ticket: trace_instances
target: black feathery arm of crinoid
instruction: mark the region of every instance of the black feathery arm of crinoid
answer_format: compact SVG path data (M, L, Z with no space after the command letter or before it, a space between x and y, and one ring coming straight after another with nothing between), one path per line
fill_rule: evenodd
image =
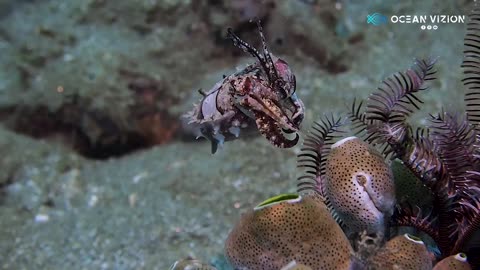
M439 242L439 237L437 225L437 221L435 215L431 209L427 214L420 208L407 203L403 203L402 205L397 205L391 220L391 225L399 227L400 226L413 227L424 232L430 236L435 242Z
M442 169L442 164L437 154L436 146L431 139L430 136L429 130L425 128L417 128L414 134L410 138L403 155L399 157L410 171L425 185L432 191L435 191L437 187L438 181L436 181L438 175Z
M344 132L341 128L344 123L344 119L331 115L322 117L322 118L314 123L309 133L305 139L300 153L297 157L297 167L301 169L300 175L297 180L297 191L300 193L313 191L321 195L325 199L324 187L322 185L322 180L325 174L325 162L331 147L330 147Z
M457 125L457 134L448 135L453 132L444 131L447 142L449 141L448 137L455 135L463 139L455 144L461 144L460 149L454 149L457 154L452 158L446 158L445 167L454 169L453 180L453 188L459 186L460 190L456 192L457 196L455 205L459 214L458 238L451 252L457 252L461 250L465 244L472 236L475 232L480 230L480 134L480 21L480 8L477 2L467 21L467 31L464 40L464 59L462 65L464 76L463 83L466 88L465 98L467 117L466 121L464 118L447 120L454 117L443 117L442 121L449 121ZM476 256L474 259L476 265L480 265L480 256ZM457 161L457 155L463 157L463 161ZM454 144L448 148L455 148ZM445 153L449 149L444 149Z
M457 223L460 225L454 227L458 229L455 231L457 238L449 254L455 254L459 252L467 253L469 263L470 263L473 269L480 269L480 254L478 251L479 246L477 241L471 241L480 230L480 196L468 199L464 198L456 202L461 205L461 211L462 215L458 215ZM478 172L475 172L476 176L480 182L480 176Z
M416 95L420 92L429 89L424 85L428 81L434 80L435 71L434 66L436 59L428 59L424 60L416 60L412 68L404 72L398 72L385 79L375 92L370 95L367 105L366 112L366 119L373 122L369 126L369 132L376 135L371 138L371 142L378 143L388 143L393 149L393 151L400 151L405 149L406 140L409 140L409 127L405 120L416 110L420 109L419 105L423 103ZM396 153L401 155L402 153Z
M459 248L466 239L464 238L471 234L475 230L480 228L478 218L480 214L480 210L478 209L480 196L480 174L477 170L479 166L479 160L476 154L476 148L477 132L473 125L469 122L463 114L443 112L435 116L431 116L430 135L436 148L436 152L442 164L442 169L436 176L435 192L437 193L435 206L439 209L439 229L441 237L439 244L440 248L446 250L450 255L452 252L452 243L455 243L455 248ZM454 226L452 226L452 218L456 221Z
M458 215L459 220L458 221L459 227L457 225L458 231L456 231L457 235L457 240L454 245L450 253L453 254L464 251L465 245L468 241L472 239L473 235L480 229L480 197L472 197L468 198L462 198L456 202L460 205L462 215ZM477 173L476 177L480 180L480 175Z
M347 114L349 119L351 123L351 129L355 135L364 138L367 142L371 136L371 133L368 133L368 126L372 124L372 121L367 120L366 117L365 110L363 105L363 101L358 102L356 98L355 98L350 106Z
M465 100L468 119L475 127L478 131L480 122L480 10L477 6L469 17L469 21L467 24L467 32L464 41L464 59L462 65L464 76L462 81L467 90L465 94Z
M476 145L477 133L473 125L472 126L463 114L456 113L443 112L435 116L431 115L430 120L430 136L435 146L435 150L442 164L442 172L436 176L438 183L442 188L446 188L447 195L452 196L462 196L462 194L468 195L470 191L475 188L480 188L480 182L476 180L476 175L468 172L475 171L480 165L480 161L477 157L477 149ZM474 179L469 178L474 177Z
M376 124L381 123L377 120L367 119L367 115L365 111L365 107L363 101L358 102L355 98L348 108L347 114L350 121L350 129L353 133L356 136L363 139L365 141L377 146L381 151L385 158L388 158L392 150L386 142L379 144L378 139L377 141L378 136L382 136L377 131Z
M377 90L379 90L370 95L367 107L367 118L373 120L378 120L384 123L394 123L403 120L415 111L412 108L419 109L419 104L424 103L414 95L429 88L423 86L426 81L433 80L435 74L434 65L437 59L428 59L426 60L416 60L412 68L404 72L398 72L385 79Z

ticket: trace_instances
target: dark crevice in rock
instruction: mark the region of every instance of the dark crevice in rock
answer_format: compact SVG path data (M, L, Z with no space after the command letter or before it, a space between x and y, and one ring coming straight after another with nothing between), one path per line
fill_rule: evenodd
M115 121L112 117L101 111L89 110L76 100L65 104L53 112L47 106L25 107L16 107L4 108L0 110L0 118L6 127L16 132L38 139L44 139L62 143L85 157L93 159L103 159L125 155L141 149L147 148L155 145L168 143L178 137L178 118L160 110L132 113L131 125L125 126Z

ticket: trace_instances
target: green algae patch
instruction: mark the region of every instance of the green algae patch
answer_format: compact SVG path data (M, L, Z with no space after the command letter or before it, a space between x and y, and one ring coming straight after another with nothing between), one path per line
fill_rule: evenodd
M406 232L405 237L408 239L416 243L420 244L424 244L421 238L418 237L407 233Z
M297 199L299 198L299 195L297 194L282 194L275 196L268 199L264 201L255 207L255 209L257 209L271 204L278 203L285 201Z

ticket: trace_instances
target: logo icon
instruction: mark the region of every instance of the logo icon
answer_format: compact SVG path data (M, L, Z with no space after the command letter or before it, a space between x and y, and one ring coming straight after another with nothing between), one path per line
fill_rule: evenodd
M372 24L376 26L380 25L385 24L388 22L388 18L386 16L379 13L375 13L367 15L367 22L368 24Z

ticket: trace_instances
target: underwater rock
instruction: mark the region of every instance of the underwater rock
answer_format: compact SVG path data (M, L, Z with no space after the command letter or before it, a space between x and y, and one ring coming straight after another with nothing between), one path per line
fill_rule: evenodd
M352 264L351 254L352 250L348 240L339 226L332 217L328 209L319 197L314 195L308 196L302 196L294 194L284 194L266 200L242 216L226 240L225 249L226 256L234 268L256 270L280 269L294 260L298 263L316 269L349 269Z
M372 147L356 137L348 137L333 144L331 152L327 159L326 164L325 192L339 218L347 226L349 233L365 231L374 233L383 232L385 229L385 219L391 217L395 203L395 195L393 177L391 170L385 161L383 156Z
M371 264L370 269L405 269L428 270L432 269L432 256L428 251L425 245L421 239L408 234L404 234L395 237L388 241L371 259Z
M467 256L463 253L458 253L458 254L447 257L442 260L436 264L433 270L470 270L471 268L468 262L467 261Z

